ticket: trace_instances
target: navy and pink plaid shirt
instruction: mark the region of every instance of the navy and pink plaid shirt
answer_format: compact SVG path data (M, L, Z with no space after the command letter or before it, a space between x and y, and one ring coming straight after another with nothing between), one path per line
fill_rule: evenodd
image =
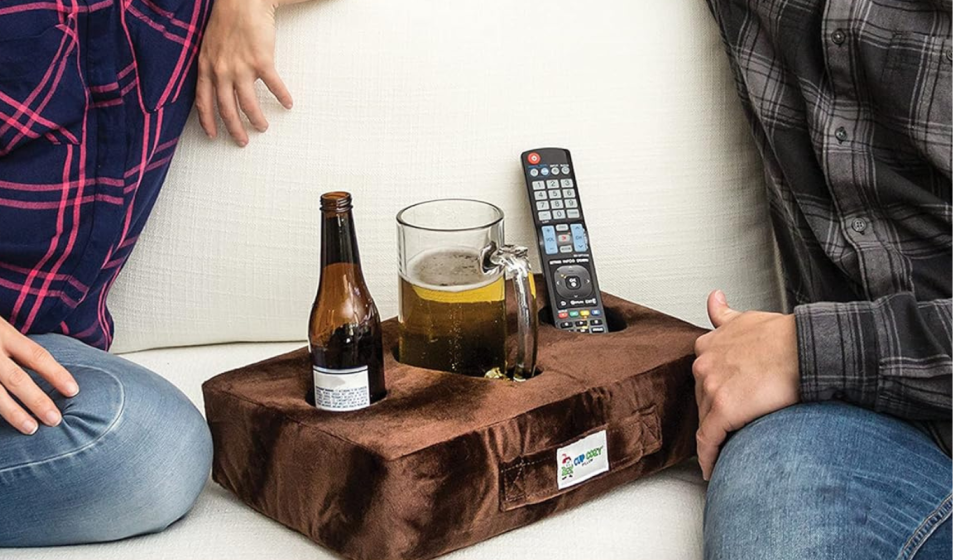
M107 293L133 248L158 195L193 100L196 56L212 0L0 0L0 316L25 333L63 333L99 348L108 349L112 338L112 321L105 304Z

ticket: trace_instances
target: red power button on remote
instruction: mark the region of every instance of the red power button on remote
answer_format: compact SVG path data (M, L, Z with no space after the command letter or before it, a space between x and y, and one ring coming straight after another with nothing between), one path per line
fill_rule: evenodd
M530 164L538 164L541 160L541 159L538 153L534 152L533 152L529 154L528 153L527 159Z

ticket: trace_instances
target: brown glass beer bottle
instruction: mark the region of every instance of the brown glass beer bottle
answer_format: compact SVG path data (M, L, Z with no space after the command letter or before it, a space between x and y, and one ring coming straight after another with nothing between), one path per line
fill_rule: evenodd
M321 195L321 271L318 292L313 305L309 322L309 344L312 357L311 388L307 396L307 401L323 411L348 411L361 409L383 398L386 394L381 329L379 313L365 283L361 268L352 213L351 194L344 192L331 192Z

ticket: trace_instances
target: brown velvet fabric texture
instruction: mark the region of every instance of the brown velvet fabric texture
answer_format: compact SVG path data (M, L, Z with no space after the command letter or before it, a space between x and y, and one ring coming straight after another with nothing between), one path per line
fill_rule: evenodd
M416 368L398 363L386 349L387 398L369 408L348 414L316 411L304 399L312 383L309 353L303 349L220 375L203 384L207 416L215 442L214 479L251 507L344 556L355 560L428 559L475 543L573 507L622 484L663 469L693 455L698 421L691 372L694 341L704 330L614 296L603 295L615 327L619 321L624 330L602 335L567 333L541 324L538 365L543 374L523 383L487 380ZM569 488L557 490L556 449L606 428L610 471ZM383 323L385 349L395 348L399 327L395 318Z

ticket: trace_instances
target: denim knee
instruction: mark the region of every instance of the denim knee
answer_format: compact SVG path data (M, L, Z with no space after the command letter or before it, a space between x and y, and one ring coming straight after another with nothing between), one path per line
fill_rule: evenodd
M182 405L169 408L162 418L127 410L124 414L124 420L137 425L135 437L141 439L138 453L123 459L129 466L120 470L117 485L129 489L119 507L138 513L129 527L116 538L161 531L188 513L195 503L208 479L213 455L212 439L207 424L197 409L184 398Z
M129 514L128 522L115 524L112 535L100 540L113 540L130 536L161 531L185 515L194 505L208 478L213 454L212 440L206 422L193 404L174 387L148 371L153 378L147 385L147 392L137 388L128 392L128 401L118 421L117 430L134 444L117 449L112 459L118 461L110 485L123 491L114 493L114 499L103 506L103 515L108 516L123 510Z
M0 424L0 443L5 451L0 462L0 546L47 546L109 541L163 530L190 510L208 479L212 456L212 440L201 413L178 389L156 374L123 359L101 352L74 347L73 342L45 341L53 354L77 379L81 392L70 400L58 396L41 380L37 380L51 393L63 413L63 422L55 428L42 427L34 436L23 436ZM44 523L36 523L40 513Z
M951 463L923 433L905 422L873 412L838 403L799 404L758 419L730 437L721 452L709 486L704 517L705 558L742 560L775 558L783 560L814 558L833 560L861 557L895 557L917 528L952 492Z

